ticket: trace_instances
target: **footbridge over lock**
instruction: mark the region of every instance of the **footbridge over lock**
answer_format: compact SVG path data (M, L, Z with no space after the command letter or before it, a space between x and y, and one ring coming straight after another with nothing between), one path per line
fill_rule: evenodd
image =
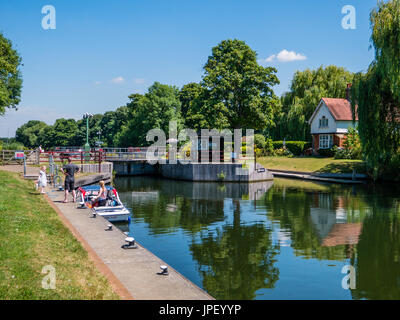
M250 158L243 155L237 155L230 153L215 151L198 152L198 156L194 157L195 160L189 160L178 155L172 160L167 150L165 149L158 150L158 153L149 152L148 148L127 148L125 149L117 148L103 150L103 156L105 161L113 163L113 167L116 175L127 176L156 175L165 178L190 181L219 182L252 182L273 180L273 175L265 168L261 165L257 163L255 158Z

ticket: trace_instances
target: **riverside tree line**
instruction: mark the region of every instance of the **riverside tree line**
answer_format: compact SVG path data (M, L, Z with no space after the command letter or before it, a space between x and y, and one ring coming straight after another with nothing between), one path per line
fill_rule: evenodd
M370 20L372 32L371 43L375 51L375 57L366 73L354 74L341 67L333 66L321 67L315 70L297 71L294 75L289 91L277 98L272 88L279 83L276 68L260 66L257 61L257 55L244 41L227 39L215 46L205 65L202 80L198 83L188 83L181 88L156 82L143 94L131 94L126 104L113 111L95 115L90 120L90 144L94 145L100 131L105 146L146 146L146 134L150 129L159 128L167 132L170 120L178 121L178 130L185 127L194 129L209 128L223 129L252 128L270 144L272 140L288 140L307 141L311 139L308 121L322 97L345 98L347 84L352 82L352 101L354 114L359 113L359 136L363 158L374 177L400 169L399 147L400 141L400 49L400 0L392 0L387 2L380 1L370 14ZM86 137L86 125L85 120L57 119L53 125L31 120L16 131L16 140L28 147L43 147L83 145ZM6 108L15 108L19 104L22 80L19 68L21 60L9 41L0 34L0 114L4 114Z

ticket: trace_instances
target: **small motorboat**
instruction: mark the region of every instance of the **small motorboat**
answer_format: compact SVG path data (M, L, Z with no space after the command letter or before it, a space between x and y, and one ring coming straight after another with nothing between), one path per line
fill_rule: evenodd
M107 195L106 204L102 206L96 205L92 207L92 201L98 194L100 190L100 186L95 185L77 188L80 193L80 205L83 207L87 207L91 209L95 214L103 217L111 222L117 222L128 221L130 216L130 212L122 203L120 199L117 191L114 187L110 186L106 186L107 191Z

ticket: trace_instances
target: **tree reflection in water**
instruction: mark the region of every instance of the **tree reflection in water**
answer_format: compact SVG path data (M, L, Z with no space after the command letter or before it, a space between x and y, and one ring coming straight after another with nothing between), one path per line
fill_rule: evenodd
M278 288L278 281L303 293L301 285L306 280L318 280L317 297L330 298L337 287L331 287L333 279L339 287L343 277L338 266L350 264L356 268L356 289L350 291L352 299L400 299L400 189L395 186L361 186L349 187L341 185L311 183L297 180L275 179L273 187L268 191L268 187L249 189L249 185L239 185L178 182L146 177L130 179L117 179L116 183L122 199L134 212L134 219L151 239L175 237L175 243L182 246L180 251L188 255L184 265L171 265L179 271L189 265L188 279L192 272L196 274L197 283L217 299L256 299L263 288ZM178 260L175 250L165 250L165 256L172 262ZM305 275L308 279L294 279L292 272L301 258L296 274ZM287 250L278 245L282 234L291 248ZM317 273L333 278L308 274L306 269L310 264ZM268 290L272 297L287 298L277 293ZM332 266L338 267L337 275L327 270ZM309 288L305 288L303 294L307 295ZM339 297L349 298L345 293ZM282 271L277 267L277 258ZM323 262L315 264L315 259ZM226 206L232 202L233 206Z
M232 225L224 225L221 229L217 229L215 234L203 232L200 237L200 243L192 243L190 249L193 254L193 258L198 262L199 268L199 273L202 275L204 288L216 299L254 299L256 295L256 291L262 288L273 288L276 282L279 278L279 269L273 265L276 261L276 256L279 252L279 246L272 244L271 231L262 224L246 225L240 223L240 202L233 199L234 207L234 220Z

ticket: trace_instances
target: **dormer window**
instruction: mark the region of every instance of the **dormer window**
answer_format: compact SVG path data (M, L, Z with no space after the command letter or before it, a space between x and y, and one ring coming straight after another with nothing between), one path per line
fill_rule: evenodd
M321 128L328 127L328 120L324 115L319 121L319 127Z

